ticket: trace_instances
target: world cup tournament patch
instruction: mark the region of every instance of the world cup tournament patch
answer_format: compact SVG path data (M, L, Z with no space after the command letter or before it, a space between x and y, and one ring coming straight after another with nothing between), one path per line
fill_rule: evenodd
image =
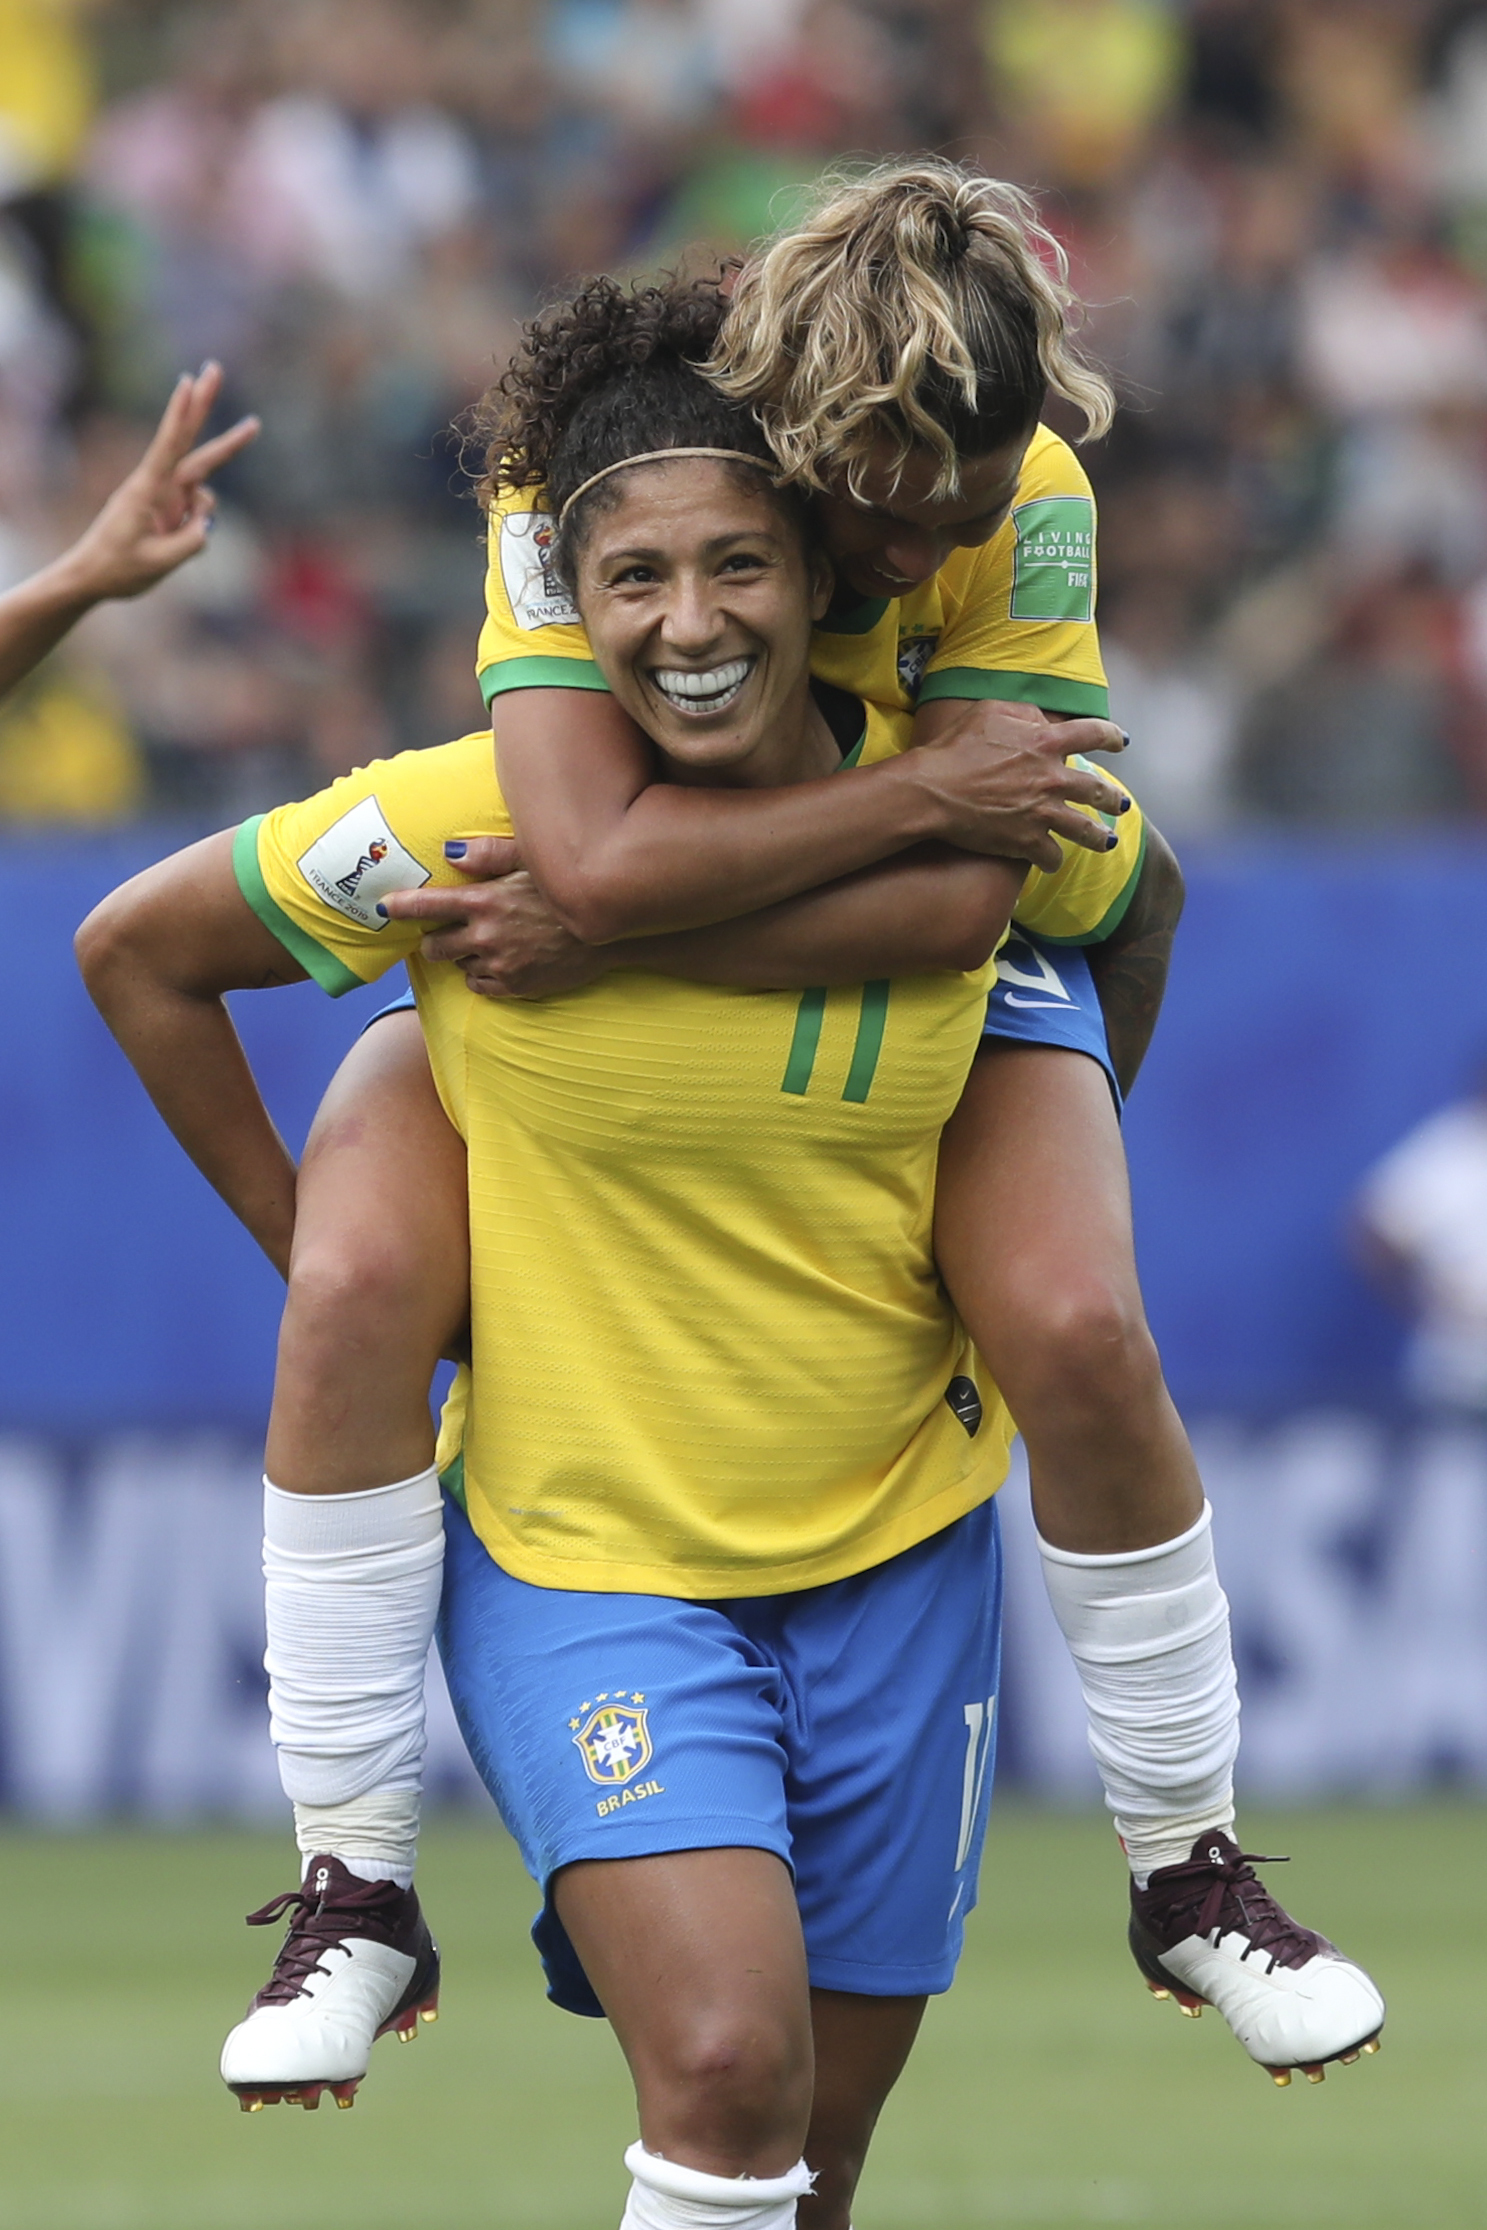
M1062 496L1037 499L1013 509L1012 518L1016 540L1010 615L1013 620L1088 623L1093 619L1094 575L1094 517L1092 501L1085 496Z
M550 625L581 625L580 615L551 561L557 526L554 516L540 511L506 514L500 522L499 547L502 576L515 621L524 630L533 631Z
M375 794L358 802L318 837L296 863L308 886L327 904L364 928L376 931L390 926L376 911L377 902L391 892L418 888L430 882L431 874L393 835Z

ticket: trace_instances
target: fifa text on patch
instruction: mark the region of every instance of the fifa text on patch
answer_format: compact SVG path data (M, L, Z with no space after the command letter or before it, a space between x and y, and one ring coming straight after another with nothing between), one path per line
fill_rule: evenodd
M1017 621L1090 623L1094 614L1094 518L1092 501L1087 497L1059 496L1038 499L1015 508L1012 514L1016 543L1009 616Z

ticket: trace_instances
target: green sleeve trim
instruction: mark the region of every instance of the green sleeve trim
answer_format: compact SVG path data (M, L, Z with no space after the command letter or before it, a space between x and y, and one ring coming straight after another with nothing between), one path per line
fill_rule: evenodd
M553 687L608 692L608 685L594 662L578 658L531 656L500 661L485 669L479 678L482 695L488 707L495 695L521 689Z
M440 1474L440 1484L453 1501L468 1515L465 1475L465 1460L462 1448Z
M1119 894L1096 926L1082 935L1067 937L1054 936L1035 928L1034 933L1042 942L1057 946L1084 946L1102 942L1109 938L1119 926L1130 906L1140 881L1147 845L1147 824L1143 821L1137 856L1126 882Z
M279 906L267 888L258 857L258 832L267 815L259 814L241 824L234 835L233 864L238 886L253 912L321 988L334 998L364 987L366 981L323 947Z
M1108 717L1108 690L1104 684L1087 683L1068 676L1024 673L984 668L946 668L930 672L917 695L919 704L938 699L1000 700L1028 703L1071 717Z

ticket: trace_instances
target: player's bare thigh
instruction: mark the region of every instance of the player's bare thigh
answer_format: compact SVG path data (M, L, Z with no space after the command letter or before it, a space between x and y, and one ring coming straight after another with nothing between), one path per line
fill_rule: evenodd
M353 1045L327 1091L308 1139L297 1186L295 1234L266 1457L269 1478L295 1492L352 1492L412 1476L432 1462L434 1436L427 1394L434 1364L458 1336L468 1313L469 1255L465 1152L436 1095L418 1020L411 1011L381 1020Z
M1122 1141L1106 1078L1095 1060L1061 1048L1002 1042L981 1050L942 1142L936 1208L935 1254L951 1296L1012 1409L1029 1449L1039 1527L1057 1545L1084 1553L1120 1553L1175 1537L1202 1513L1202 1489L1146 1323L1135 1261L1129 1185Z

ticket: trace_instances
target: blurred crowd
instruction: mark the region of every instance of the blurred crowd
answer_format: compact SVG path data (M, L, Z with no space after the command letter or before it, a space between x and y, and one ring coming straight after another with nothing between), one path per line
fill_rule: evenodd
M1487 812L1487 1L1375 0L232 0L0 0L0 586L59 549L131 462L177 371L215 355L229 368L228 412L260 412L264 434L226 476L210 552L144 601L99 610L0 713L0 821L101 823L154 812L215 824L258 809L390 748L433 743L483 722L472 655L481 604L480 528L452 428L543 293L591 269L635 270L734 251L790 215L793 194L832 158L941 147L1035 188L1091 305L1086 345L1114 371L1124 403L1114 433L1087 457L1102 505L1102 625L1116 709L1136 739L1128 771L1157 818L1180 836L1254 820L1357 828Z

